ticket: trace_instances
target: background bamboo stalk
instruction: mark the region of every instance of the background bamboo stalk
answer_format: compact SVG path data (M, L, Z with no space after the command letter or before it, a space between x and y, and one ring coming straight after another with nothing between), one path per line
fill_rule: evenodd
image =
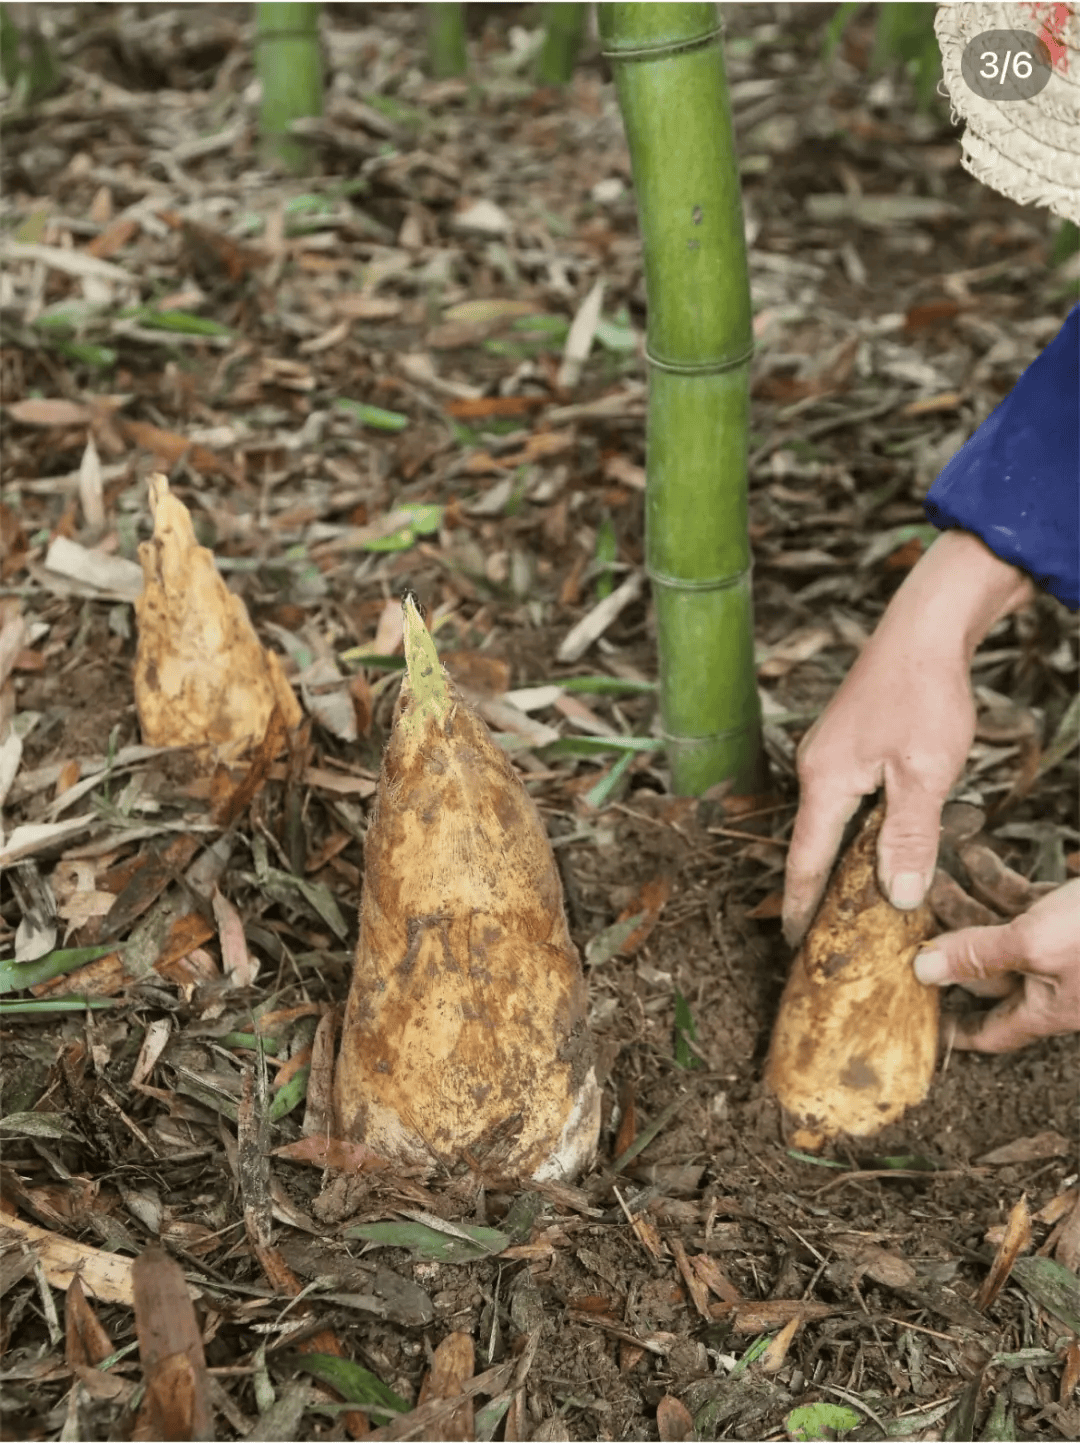
M652 583L658 642L661 716L676 793L696 796L717 783L728 782L737 793L757 790L763 783L763 765L754 661L746 477L749 369L753 340L741 201L717 9L711 4L610 3L599 6L600 37L614 72L630 152L640 220L648 302L647 348L650 367L646 508L646 567Z
M435 78L443 79L464 75L467 69L467 59L463 5L459 3L431 3L426 6L429 69Z
M567 84L571 79L587 26L588 6L584 3L549 3L544 6L545 35L537 66L537 79L546 86Z
M257 8L256 63L261 86L260 131L263 160L268 163L276 163L296 172L303 171L310 162L310 146L305 140L290 133L289 126L293 120L321 115L323 106L323 68L318 28L320 7L317 3L260 3Z

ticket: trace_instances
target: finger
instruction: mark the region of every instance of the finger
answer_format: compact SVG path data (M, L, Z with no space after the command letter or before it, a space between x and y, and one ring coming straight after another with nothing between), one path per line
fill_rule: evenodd
M896 908L911 910L921 905L934 877L939 841L941 811L946 796L887 776L886 781L886 811L878 841L878 873L882 890Z
M992 984L1003 975L1024 970L1024 958L1015 940L1014 923L997 926L972 927L939 936L915 957L914 968L917 979L925 985L947 985Z
M1013 1051L1062 1030L1055 1019L1038 1006L1027 989L1017 991L988 1012L961 1019L957 1026L953 1039L953 1048L992 1054Z
M830 793L804 788L788 852L782 910L782 925L785 938L793 947L802 940L820 900L848 822L857 810L862 800L862 794Z
M1022 979L1018 974L1010 972L1000 974L994 977L982 980L969 980L961 985L965 991L975 997L1002 999L1022 986Z

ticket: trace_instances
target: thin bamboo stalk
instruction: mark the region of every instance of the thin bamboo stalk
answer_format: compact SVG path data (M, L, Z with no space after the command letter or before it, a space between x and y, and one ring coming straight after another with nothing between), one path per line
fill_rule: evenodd
M587 26L588 6L584 3L549 3L544 6L545 37L537 65L537 79L546 85L562 85L570 82Z
M295 172L302 172L310 161L310 145L302 138L291 134L289 128L293 120L321 115L323 106L323 67L318 27L320 8L317 3L259 3L257 7L256 63L262 90L260 128L262 154L265 162L279 164Z
M460 3L431 3L426 6L428 52L429 66L433 76L440 79L450 78L465 75L467 68L467 58L464 19L464 6Z
M764 777L754 659L747 495L748 382L753 336L739 181L717 9L713 4L604 3L597 9L604 52L612 64L630 152L642 235L648 307L647 353L650 366L646 507L646 567L651 580L657 627L661 719L676 794L697 795L723 781L739 793L758 790Z

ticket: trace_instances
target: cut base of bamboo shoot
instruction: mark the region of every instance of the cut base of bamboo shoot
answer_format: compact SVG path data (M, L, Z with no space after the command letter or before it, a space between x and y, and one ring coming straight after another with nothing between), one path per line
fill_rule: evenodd
M334 1084L339 1134L397 1162L451 1168L466 1162L494 1175L551 1180L572 1179L591 1162L598 1138L600 1097L586 1024L587 996L581 965L567 928L559 875L541 817L505 754L448 678L412 599L405 603L404 630L407 670L380 773L375 812L366 839L359 943Z
M929 906L908 912L896 910L881 893L877 881L877 840L884 814L881 805L872 812L836 870L812 926L793 963L773 1033L764 1081L784 1107L785 1139L794 1146L814 1152L835 1137L866 1138L899 1118L906 1109L923 1101L929 1090L937 1057L939 989L918 983L912 966L918 947L936 931Z

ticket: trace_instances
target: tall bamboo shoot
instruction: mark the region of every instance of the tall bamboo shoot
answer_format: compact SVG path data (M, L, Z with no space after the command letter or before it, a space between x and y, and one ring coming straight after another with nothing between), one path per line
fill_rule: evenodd
M586 986L564 913L560 878L540 814L500 747L445 673L413 600L403 606L407 668L380 774L375 813L367 833L359 941L335 1081L339 1134L396 1161L451 1168L465 1161L501 1177L571 1178L592 1160L599 1131L599 1096L586 1024Z

